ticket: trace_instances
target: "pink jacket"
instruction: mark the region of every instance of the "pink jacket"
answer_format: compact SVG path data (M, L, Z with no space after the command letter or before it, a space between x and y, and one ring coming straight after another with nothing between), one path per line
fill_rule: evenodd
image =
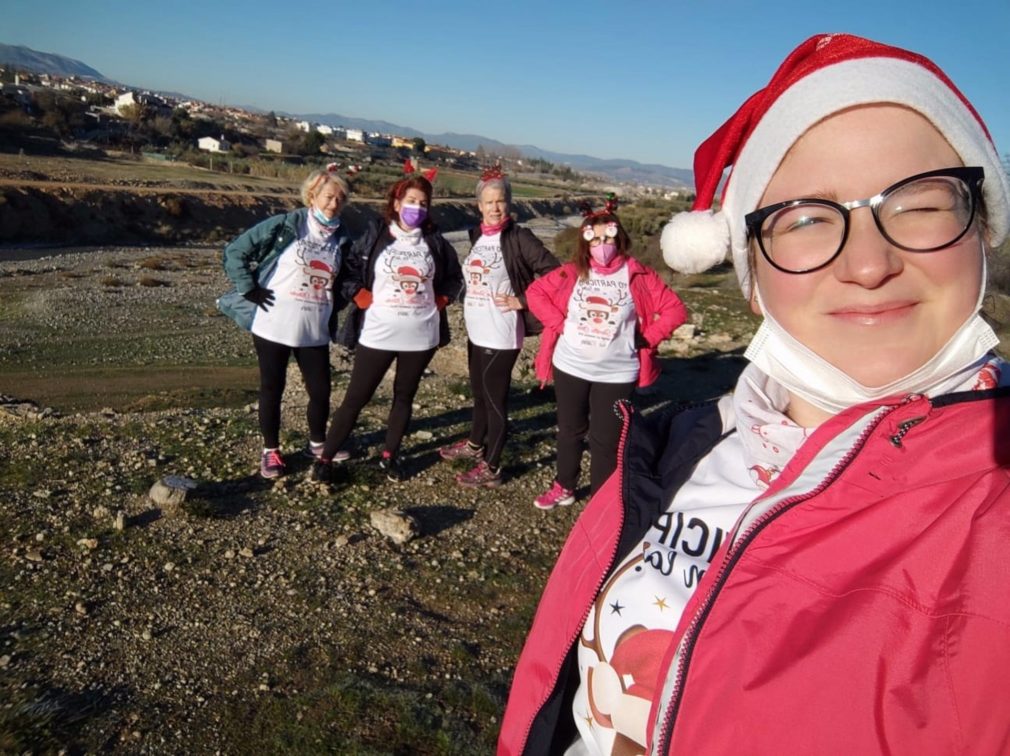
M1003 754L1010 753L1010 581L1010 391L1000 390L853 407L824 424L810 437L769 490L753 504L707 570L665 653L649 717L648 753L675 754ZM633 428L622 437L617 472L590 502L569 535L547 585L518 663L500 734L498 756L562 752L572 735L551 742L572 710L564 704L572 648L596 593L638 525L643 496L668 501L670 481L681 480L704 450L684 450L693 443L710 447L722 433L719 421L691 419L713 408L657 418L635 418L632 424L660 428L651 441Z
M638 384L641 388L656 381L661 372L657 357L657 346L670 336L676 328L686 321L687 311L679 297L666 285L655 271L632 258L628 258L629 286L638 319L638 329L648 346L638 349L640 367ZM545 326L534 365L536 375L544 385L552 378L552 359L555 347L563 331L569 302L578 278L575 265L569 262L533 282L526 292L527 303L531 311Z

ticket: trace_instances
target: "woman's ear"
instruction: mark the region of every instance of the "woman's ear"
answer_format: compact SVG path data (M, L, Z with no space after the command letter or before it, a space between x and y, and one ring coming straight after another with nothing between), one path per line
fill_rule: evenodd
M749 304L751 310L756 316L763 317L763 311L756 295L756 288L752 282Z

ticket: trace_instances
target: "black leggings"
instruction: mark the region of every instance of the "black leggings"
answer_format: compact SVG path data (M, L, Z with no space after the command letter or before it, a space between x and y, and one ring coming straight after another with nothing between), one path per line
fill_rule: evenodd
M617 447L623 422L614 406L618 400L630 398L637 383L608 383L589 381L571 375L553 367L558 421L557 442L557 480L565 489L574 490L578 481L582 451L582 443L588 432L591 461L590 473L591 493L595 493L616 468Z
M281 413L281 400L285 388L288 362L293 353L301 373L309 398L307 410L307 421L311 440L321 442L325 435L331 388L329 345L309 347L292 347L262 338L254 334L253 340L258 359L260 378L259 401L259 424L265 448L278 448Z
M323 457L330 458L343 446L353 429L361 410L370 401L386 372L395 359L397 364L394 381L392 403L387 422L387 430L385 438L385 451L395 455L398 451L412 414L412 404L424 371L435 352L435 348L422 351L392 351L373 349L359 344L356 348L350 381L341 404L333 413L323 452Z
M507 403L512 371L520 350L498 350L477 346L468 340L468 362L470 383L474 401L472 427L469 438L471 445L485 445L484 458L491 467L498 468L507 434Z

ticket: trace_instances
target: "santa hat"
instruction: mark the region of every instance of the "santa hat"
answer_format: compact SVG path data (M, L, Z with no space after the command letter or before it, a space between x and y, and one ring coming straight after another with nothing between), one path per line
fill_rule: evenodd
M999 246L1010 228L1010 185L984 122L968 100L936 65L921 55L851 35L839 34L811 36L787 57L766 87L752 95L739 110L696 150L694 165L696 198L691 211L674 215L661 234L661 245L666 263L679 272L698 273L720 263L730 252L744 296L751 296L745 215L756 209L770 180L791 146L812 126L832 114L853 106L875 103L890 103L908 107L925 117L943 135L965 164L982 166L986 175L983 187L991 245ZM721 211L711 211L716 191L726 167L733 167L724 185Z
M415 268L408 266L400 266L392 278L398 282L411 282L420 283L422 279L421 274Z
M332 268L323 261L318 259L314 259L309 262L309 267L312 272L318 272L327 274L332 273Z
M586 309L595 309L600 308L609 310L612 309L611 302L605 297L596 295L592 295L585 298L585 303Z

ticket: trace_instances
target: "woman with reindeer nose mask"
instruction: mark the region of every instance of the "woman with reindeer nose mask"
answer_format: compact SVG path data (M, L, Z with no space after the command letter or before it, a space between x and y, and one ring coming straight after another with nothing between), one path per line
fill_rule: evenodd
M590 457L590 492L595 493L615 469L621 422L614 403L630 398L636 386L648 386L660 376L656 350L686 318L686 309L676 294L665 285L657 273L630 256L631 241L615 213L616 199L610 198L602 211L586 213L573 260L534 282L526 292L530 310L543 322L544 332L535 362L536 375L544 384L553 376L557 406L557 476L548 489L534 500L535 507L545 510L574 503L584 439L588 434Z
M978 113L939 67L919 54L845 34L812 36L787 57L766 87L756 93L695 152L695 211L676 216L663 233L664 258L679 271L699 272L731 255L744 295L763 320L734 393L708 405L627 418L620 469L589 505L558 559L518 665L499 743L499 753L800 754L1004 754L1010 743L1010 575L1005 554L1010 535L1010 402L1006 363L992 352L999 340L980 315L988 257L1006 238L1010 220L1010 189L997 152ZM711 207L726 167L731 167L718 213Z

